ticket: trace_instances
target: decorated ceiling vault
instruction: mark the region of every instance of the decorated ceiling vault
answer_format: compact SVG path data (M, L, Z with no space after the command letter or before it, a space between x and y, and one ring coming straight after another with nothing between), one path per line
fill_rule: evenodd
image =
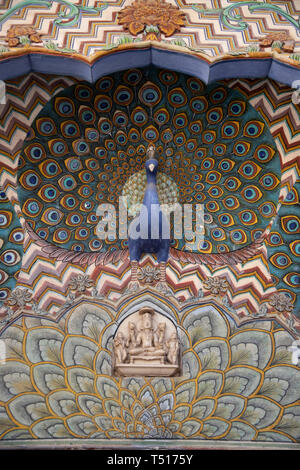
M300 340L299 274L299 93L299 7L296 2L237 2L225 0L196 3L152 0L97 2L17 2L10 0L0 6L0 78L6 82L0 109L0 446L87 442L100 446L109 440L139 442L184 441L202 446L224 442L297 448L300 437L300 369L294 355ZM131 316L148 309L167 326L178 344L174 377L147 377L147 373L124 377L115 373L115 345L131 339L117 335L118 331L127 331ZM128 198L128 224L141 219L141 206L154 183L160 205L203 207L203 237L193 244L185 231L177 236L173 221L166 259L146 244L136 258L120 216L120 197ZM116 218L107 237L100 236L101 208L114 208ZM140 361L140 349L131 344L133 360ZM158 342L141 351L145 356L163 343ZM155 177L149 176L149 163L155 162Z

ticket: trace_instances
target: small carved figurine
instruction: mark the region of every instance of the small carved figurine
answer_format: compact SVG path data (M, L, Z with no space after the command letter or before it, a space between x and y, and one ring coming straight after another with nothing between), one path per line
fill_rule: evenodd
M126 346L126 341L122 332L118 332L114 340L114 351L117 363L124 363L126 359L127 355Z
M136 327L134 323L133 322L129 322L128 327L129 336L126 342L126 347L128 347L130 346L135 348L136 346Z
M177 364L178 353L179 347L177 335L174 331L171 336L169 340L167 342L167 349L168 347L167 357L168 361L172 364Z
M155 346L159 346L161 349L164 345L165 335L166 324L162 322L158 324L158 327L155 333Z
M135 319L124 323L120 330L116 334L113 347L115 361L115 371L121 375L128 376L136 375L157 376L172 376L178 372L179 368L179 343L177 334L174 327L162 320L162 315L157 315L153 308L149 307L142 307L136 314Z

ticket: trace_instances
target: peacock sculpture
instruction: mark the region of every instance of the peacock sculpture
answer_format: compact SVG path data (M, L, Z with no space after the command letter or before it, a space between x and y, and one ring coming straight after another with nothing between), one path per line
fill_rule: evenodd
M156 185L156 179L158 168L158 161L154 158L155 154L154 146L150 145L147 152L148 158L145 164L147 182L142 205L140 212L133 220L129 228L129 235L128 239L129 253L131 264L131 284L129 288L135 290L138 286L137 272L138 270L138 263L143 253L155 253L157 256L157 260L161 265L160 273L161 273L160 287L161 291L165 281L165 268L169 255L170 240L169 235L168 224L160 205Z
M81 82L63 90L51 99L35 119L20 155L18 177L18 196L29 234L50 258L82 265L116 263L130 257L134 282L138 262L142 253L153 253L163 265L169 257L185 263L205 263L215 266L244 262L256 254L272 218L276 213L280 182L276 175L280 174L280 163L276 146L265 121L240 92L217 82L207 86L199 79L170 71L151 67L143 69L134 69L99 78L95 84ZM154 248L153 240L147 243L116 235L100 239L97 235L97 207L104 203L113 205L118 213L119 196L127 197L128 218L142 217L142 202L148 198L151 181L154 187L151 196L162 206L203 204L204 210L204 239L191 249L185 234L180 237L171 236L169 240L160 240L161 251ZM151 177L149 158L155 152L156 159L152 162L154 169Z

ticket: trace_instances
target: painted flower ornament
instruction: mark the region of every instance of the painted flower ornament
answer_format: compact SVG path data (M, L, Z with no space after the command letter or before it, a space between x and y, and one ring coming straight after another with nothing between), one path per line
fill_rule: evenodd
M147 26L156 26L159 30L162 33L167 37L171 36L177 32L179 32L182 26L185 26L185 13L179 10L179 8L163 0L135 0L131 5L127 6L118 13L118 22L134 36L144 31Z

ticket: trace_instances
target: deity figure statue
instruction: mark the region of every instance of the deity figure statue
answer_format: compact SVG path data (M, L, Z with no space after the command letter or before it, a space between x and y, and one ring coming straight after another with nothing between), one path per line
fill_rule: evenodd
M122 332L118 332L114 340L114 351L116 359L116 362L120 363L124 363L127 357L126 342L126 341Z
M152 317L155 312L152 308L144 307L139 311L139 315L141 315L141 326L136 337L136 346L133 347L129 346L129 352L130 356L137 356L142 355L149 356L158 356L165 357L165 350L160 347L155 345L155 339L152 322Z
M172 364L177 364L178 359L178 355L179 345L177 335L175 331L165 345L167 345L167 357L168 361Z
M114 341L115 371L122 376L172 376L179 372L179 362L178 358L179 344L177 333L170 321L159 321L163 315L157 314L151 307L143 307L133 315L134 320L128 319L116 334Z

